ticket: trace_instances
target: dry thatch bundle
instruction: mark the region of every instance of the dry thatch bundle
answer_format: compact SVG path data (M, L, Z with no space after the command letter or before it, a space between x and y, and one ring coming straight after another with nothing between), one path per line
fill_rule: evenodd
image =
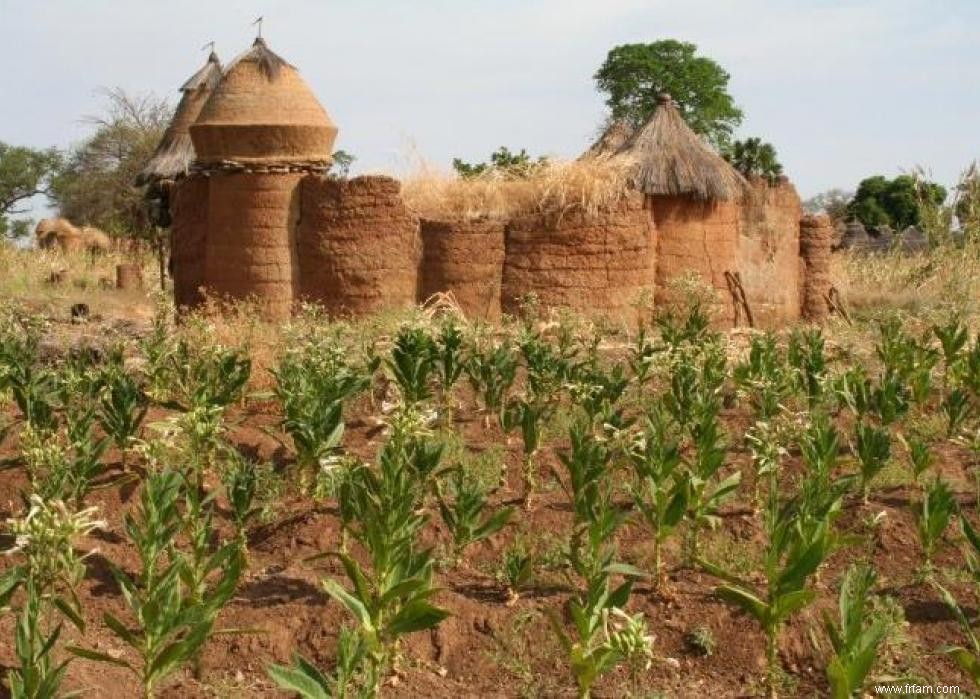
M580 157L580 159L607 158L613 156L627 145L635 130L628 120L620 118L611 121L598 138Z
M186 174L195 158L194 148L189 133L189 126L196 120L204 105L221 78L221 66L217 54L211 51L207 63L181 86L182 97L175 111L172 121L163 135L157 149L136 178L136 185L141 186L164 180L171 180Z
M227 69L190 130L199 165L210 166L232 163L278 165L329 164L338 129L295 68L268 48L260 37L251 49L234 60Z
M616 159L622 159L630 164L630 182L637 189L645 194L657 196L685 196L703 200L735 200L741 197L747 185L741 175L688 127L668 95L659 95L657 108L647 123L635 133L617 155Z
M525 177L518 178L503 172L491 170L476 177L461 178L438 172L424 166L405 180L402 195L406 204L423 218L441 220L450 219L473 220L479 219L508 220L517 216L535 213L563 214L570 212L580 212L591 216L620 202L628 194L626 166L620 162L604 159L566 162L549 161L535 168Z

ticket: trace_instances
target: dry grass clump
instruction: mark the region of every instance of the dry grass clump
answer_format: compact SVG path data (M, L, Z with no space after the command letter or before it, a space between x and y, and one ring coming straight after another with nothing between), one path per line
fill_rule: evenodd
M588 215L596 215L599 211L617 205L627 193L627 170L623 163L600 160L583 161L549 161L533 168L526 176L520 177L494 168L476 177L461 178L423 164L411 175L404 180L402 194L406 204L422 217L434 219L488 219L507 220L517 216L541 212L563 214L571 212L583 212Z
M897 252L880 255L869 255L858 253L841 253L833 256L832 278L856 316L865 318L896 311L926 323L938 322L955 314L975 329L980 328L980 241L968 240L961 246L939 245L922 254L908 255Z
M66 253L57 248L41 250L32 248L19 248L10 244L0 244L0 297L29 305L35 312L64 313L70 304L87 303L94 314L129 319L146 319L152 315L152 305L145 291L131 290L123 291L115 289L116 265L123 262L135 262L142 267L144 283L148 292L160 283L155 260L150 254L136 255L119 252L95 255L82 251Z

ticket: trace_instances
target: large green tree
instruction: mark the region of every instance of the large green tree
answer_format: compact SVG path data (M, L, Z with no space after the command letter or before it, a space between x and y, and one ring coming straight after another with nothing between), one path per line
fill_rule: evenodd
M645 122L656 108L657 94L665 92L672 96L689 126L718 148L725 147L744 115L728 92L729 75L715 60L698 54L696 44L672 40L662 40L651 43L621 45L612 49L594 76L599 91L603 93L614 117L627 119L636 127Z
M945 199L947 192L941 185L918 179L910 175L901 175L891 180L879 174L862 180L847 209L848 215L857 219L866 226L871 227L886 225L896 230L900 230L920 223L924 207L941 205Z
M61 164L61 157L56 149L42 150L18 146L12 146L0 141L0 237L20 237L28 232L29 222L25 220L14 220L9 217L25 213L28 200L38 195L47 194L51 178Z
M142 191L133 186L136 176L153 153L173 113L166 102L150 95L132 96L119 89L106 91L107 103L104 114L91 120L95 128L91 136L71 150L61 171L51 184L51 196L61 215L78 225L93 225L117 236L152 237L153 227Z

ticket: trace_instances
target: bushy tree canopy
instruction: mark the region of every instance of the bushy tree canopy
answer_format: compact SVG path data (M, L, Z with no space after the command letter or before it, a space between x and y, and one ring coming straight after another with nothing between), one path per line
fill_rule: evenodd
M754 176L761 176L773 183L783 174L783 166L779 163L777 153L773 145L763 141L757 137L753 137L735 141L723 151L724 158L729 162L745 177Z
M886 225L898 231L921 222L923 207L937 206L945 200L947 194L945 188L938 184L918 179L910 175L901 175L893 179L877 175L862 180L853 198L847 208L848 215L856 218L867 227L874 227Z
M606 102L615 118L625 118L635 126L643 124L654 111L658 94L665 92L671 95L689 126L719 149L728 144L735 128L742 122L743 114L728 92L729 74L714 60L697 54L696 44L672 40L662 40L645 44L625 44L613 48L594 76L599 91L606 95Z
M51 196L61 215L78 225L92 225L118 236L147 237L153 230L143 192L134 186L136 176L153 153L171 117L171 109L166 102L152 96L132 96L119 89L106 91L108 103L104 114L91 120L96 127L94 133L70 152L62 170L52 182Z
M51 178L61 164L61 156L56 149L39 150L25 147L13 146L0 142L0 237L20 237L28 232L29 222L22 220L11 220L10 216L25 213L24 205L34 196L47 193Z
M475 177L491 171L495 171L509 177L526 177L536 168L547 162L547 158L542 156L534 160L523 147L519 152L513 152L505 146L500 146L490 157L490 162L469 163L455 157L452 162L453 168L459 176L464 178Z

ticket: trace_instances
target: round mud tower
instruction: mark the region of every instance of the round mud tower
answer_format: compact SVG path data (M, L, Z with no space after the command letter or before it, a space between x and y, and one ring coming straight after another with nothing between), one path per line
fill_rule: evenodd
M171 191L170 202L172 223L171 230L171 274L173 279L175 304L179 308L193 308L203 302L201 288L205 283L204 273L205 245L208 230L209 178L202 175L192 175L177 182Z
M299 184L303 174L216 174L211 176L209 187L209 217L204 272L208 291L223 300L254 299L266 320L279 321L289 318L296 295L296 227L299 215Z
M695 198L691 196L656 196L651 197L651 205L657 232L656 292L658 300L667 297L671 282L685 275L695 274L715 291L719 301L719 319L722 324L730 326L735 323L735 305L724 273L738 271L739 209L736 201L708 200Z
M830 256L834 233L833 225L826 215L804 216L800 223L800 254L803 277L801 310L803 318L812 322L822 322L829 314L827 299L831 289L830 264Z
M518 313L523 298L533 293L542 306L566 308L585 315L636 325L640 314L636 303L652 292L655 265L654 248L654 230L640 194L630 193L619 202L592 215L582 212L534 214L516 218L507 225L501 296L502 311L512 314Z
M471 319L492 321L499 319L501 312L501 284L504 259L504 223L496 220L439 220L421 219L422 257L419 282L419 301L423 302L434 294L442 292L451 293L466 316Z
M739 274L756 327L777 328L783 323L795 321L800 318L799 223L802 213L800 200L794 187L784 178L773 184L761 177L750 179L750 186L741 205L741 220L737 252ZM745 313L740 313L741 321L745 321Z
M302 181L302 215L298 235L300 292L303 299L321 304L333 315L354 315L415 305L418 285L418 268L421 250L418 218L405 207L400 195L401 185L397 180L382 176L364 176L346 180L310 175Z

